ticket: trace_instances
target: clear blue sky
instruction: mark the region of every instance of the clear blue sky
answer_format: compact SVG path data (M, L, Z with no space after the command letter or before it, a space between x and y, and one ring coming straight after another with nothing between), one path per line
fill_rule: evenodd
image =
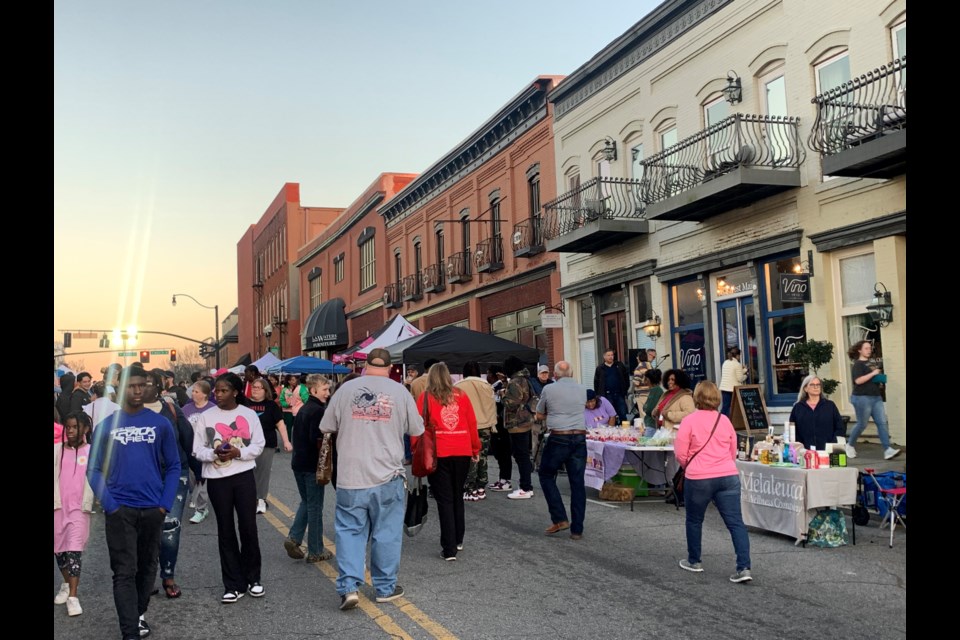
M474 130L539 74L570 74L660 3L650 0L611 0L598 4L562 1L544 4L497 0L476 3L440 2L203 1L55 0L54 132L55 136L55 252L84 259L94 273L93 286L79 288L71 278L55 277L55 329L110 327L129 324L202 338L212 334L212 314L187 302L171 308L171 293L189 293L208 305L219 304L222 317L236 305L236 241L260 217L284 182L300 182L303 205L347 207L381 171L421 172ZM95 274L104 266L117 277L103 278ZM156 346L182 346L159 340Z

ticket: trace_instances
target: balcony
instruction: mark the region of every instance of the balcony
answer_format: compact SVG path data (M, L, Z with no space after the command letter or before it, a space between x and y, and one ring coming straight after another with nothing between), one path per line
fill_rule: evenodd
M451 284L467 282L472 279L471 264L471 252L468 247L465 251L453 253L447 260L446 267L446 275L447 282Z
M414 302L422 299L421 278L421 274L419 271L415 274L404 277L401 283L401 293L402 301L407 302Z
M515 224L512 239L515 257L525 257L529 258L545 251L542 227L542 218L538 216Z
M423 271L421 279L424 293L435 293L442 292L445 287L444 275L445 273L445 264L441 262L429 266Z
M478 273L493 272L503 268L503 257L502 238L498 233L489 238L478 242L474 259Z
M646 203L646 219L699 221L751 204L780 192L800 186L800 168L806 153L799 139L799 118L735 114L639 163L644 167L642 198Z
M383 301L385 308L390 309L399 308L402 306L401 291L401 282L398 282L388 285L384 288Z
M811 101L817 105L817 115L808 141L810 148L821 153L823 175L855 177L890 178L906 173L906 55L821 95Z
M541 233L547 251L592 253L621 243L633 237L648 233L648 224L644 217L644 207L640 197L641 181L607 177L591 179L575 189L544 205Z

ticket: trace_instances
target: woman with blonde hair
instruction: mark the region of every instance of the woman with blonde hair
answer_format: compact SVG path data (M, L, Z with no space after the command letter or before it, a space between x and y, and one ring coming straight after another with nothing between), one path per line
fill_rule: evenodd
M454 388L448 368L444 363L440 362L430 367L427 377L427 387L417 400L418 411L423 418L427 430L434 430L438 462L436 471L429 476L429 483L436 501L441 530L441 555L446 560L455 562L458 550L462 550L465 531L463 489L471 461L478 462L481 447L475 413L469 397L462 390ZM415 452L419 437L411 437L411 446Z
M687 558L679 561L681 569L693 572L702 572L701 555L702 526L705 512L710 502L714 503L730 533L736 554L736 572L729 577L730 581L739 583L752 580L748 533L743 521L740 507L741 491L739 475L735 462L737 450L737 438L732 422L718 411L722 398L718 387L710 381L701 381L695 388L693 397L696 410L682 420L674 445L677 462L685 469L684 496L686 511Z

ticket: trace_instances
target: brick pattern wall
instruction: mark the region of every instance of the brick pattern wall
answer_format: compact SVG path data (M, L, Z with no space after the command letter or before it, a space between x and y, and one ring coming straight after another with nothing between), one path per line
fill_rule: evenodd
M368 336L382 327L384 323L382 315L382 310L378 308L362 315L348 320L349 344L352 345Z
M424 331L428 331L434 328L469 319L469 305L465 303L463 304L429 316L424 317L423 321L424 327Z

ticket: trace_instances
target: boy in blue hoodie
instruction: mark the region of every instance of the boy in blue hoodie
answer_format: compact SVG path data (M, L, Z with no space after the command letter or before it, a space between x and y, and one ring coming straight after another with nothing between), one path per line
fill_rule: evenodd
M144 618L157 572L161 533L166 512L172 508L178 487L181 467L176 435L173 426L167 418L143 406L143 395L147 379L142 367L136 364L125 369L121 379L122 409L103 421L94 437L88 474L90 484L104 509L106 540L112 568L114 598L123 640L137 640L150 634L150 629Z

